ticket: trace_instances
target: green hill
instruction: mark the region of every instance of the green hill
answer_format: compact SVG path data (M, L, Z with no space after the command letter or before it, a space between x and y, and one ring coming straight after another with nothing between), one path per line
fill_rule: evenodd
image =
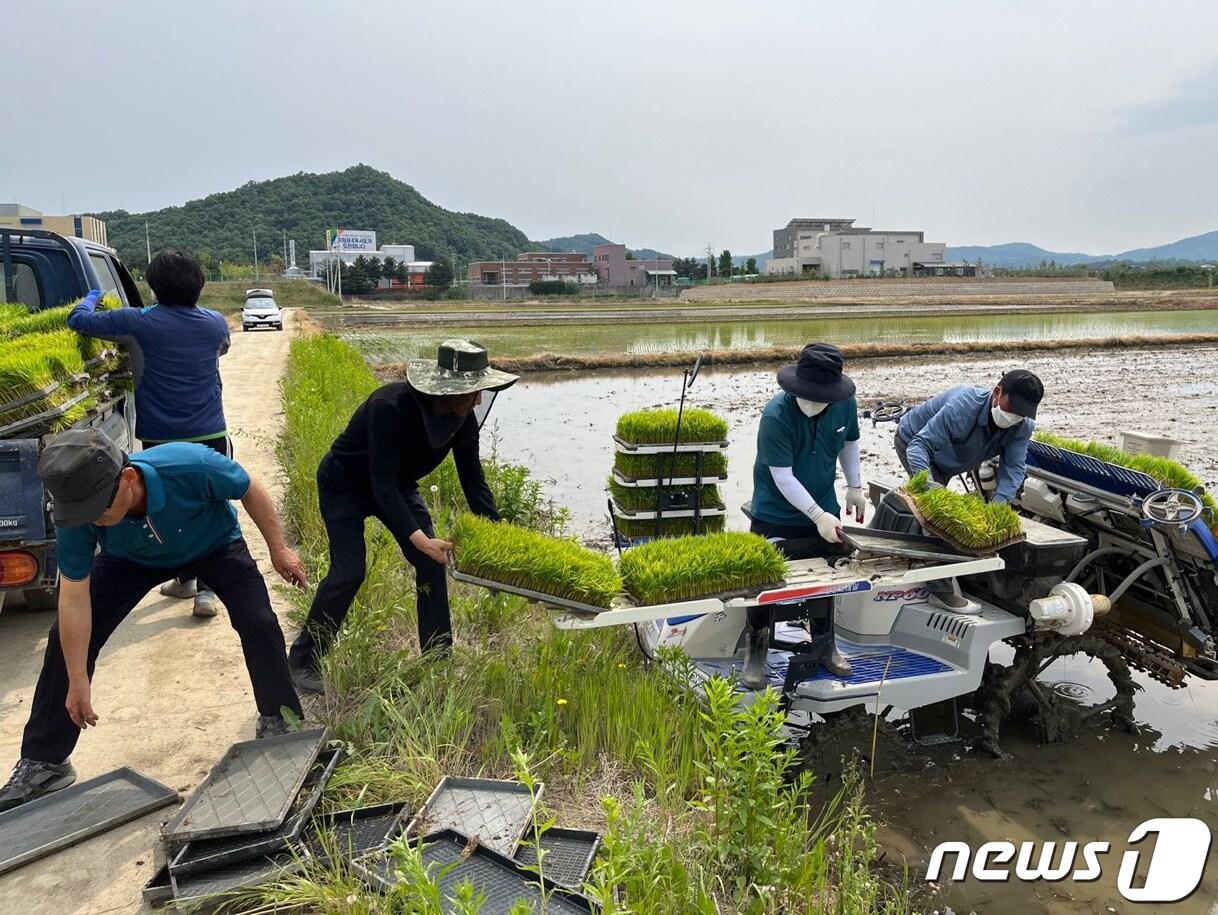
M446 210L425 199L414 188L362 163L342 171L322 174L304 173L245 185L178 206L135 215L120 209L96 214L107 222L109 240L127 263L138 266L146 264L145 224L147 220L153 249L179 245L214 258L248 264L252 261L253 231L257 229L260 261L268 264L272 255L282 255L283 232L296 240L298 264L307 268L308 250L324 247L326 228L375 230L378 244L414 244L419 259L455 255L459 261L515 254L530 247L526 235L504 220Z

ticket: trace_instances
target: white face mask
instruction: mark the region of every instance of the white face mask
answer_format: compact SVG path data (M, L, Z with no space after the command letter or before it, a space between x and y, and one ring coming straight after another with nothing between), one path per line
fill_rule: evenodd
M991 414L993 421L998 428L1005 429L1013 427L1021 423L1025 419L1021 415L1003 410L998 405L992 405Z
M809 418L813 417L825 410L827 404L812 401L797 397L797 403L801 411Z

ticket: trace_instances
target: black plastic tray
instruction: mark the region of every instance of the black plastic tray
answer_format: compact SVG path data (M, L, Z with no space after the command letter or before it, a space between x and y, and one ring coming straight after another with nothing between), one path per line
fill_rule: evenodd
M339 811L334 813L314 816L310 829L305 833L304 842L314 858L323 862L329 862L331 849L347 860L364 856L384 848L404 832L413 812L409 805L401 802ZM330 837L324 844L321 837L324 832Z
M168 866L171 875L178 876L206 871L252 858L269 855L286 848L299 838L321 798L325 787L338 763L341 752L338 748L322 751L305 781L287 817L281 826L272 831L224 838L199 840L187 843L172 857Z
M26 864L177 801L180 797L176 791L129 768L124 767L114 771L50 794L0 814L0 874Z
M538 876L511 859L475 843L454 830L445 830L422 837L411 844L422 847L422 858L445 898L453 896L457 885L467 880L473 884L476 893L485 897L483 915L507 915L519 899L540 909L544 884L547 897L545 911L550 915L586 915L594 910L588 900L549 881L539 881ZM352 863L353 870L372 885L388 891L399 881L391 855L382 852Z
M540 841L541 848L545 853L540 870L546 880L559 886L578 891L587 876L600 844L600 834L594 831L580 830L552 827L543 834ZM513 858L522 866L530 869L537 868L537 855L530 836L526 834Z
M175 907L194 912L206 911L227 902L230 895L298 872L308 864L308 853L301 850L294 853L284 852L274 856L253 858L201 873L178 876L170 875Z

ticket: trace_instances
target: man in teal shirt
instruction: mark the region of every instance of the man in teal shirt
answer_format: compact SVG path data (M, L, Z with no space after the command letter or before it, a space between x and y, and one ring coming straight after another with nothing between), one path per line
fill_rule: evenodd
M836 468L840 461L847 483L847 509L861 524L865 507L859 445L859 429L854 382L843 373L844 360L838 347L818 342L804 347L798 363L779 370L777 380L782 390L770 400L763 412L758 431L750 530L768 538L790 559L841 556L848 552L841 540L840 507L835 490ZM844 678L851 675L850 663L835 649L832 628L832 600L815 600L807 607L813 651L829 671ZM750 614L742 682L753 689L765 685L765 665L772 619L768 611L757 607Z

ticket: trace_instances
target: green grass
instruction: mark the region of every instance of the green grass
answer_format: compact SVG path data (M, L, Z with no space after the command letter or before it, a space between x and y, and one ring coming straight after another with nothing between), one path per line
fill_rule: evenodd
M607 915L693 913L905 913L911 908L902 888L878 877L874 830L855 787L840 807L811 810L804 776L792 787L773 695L741 711L730 688L695 694L682 685L682 658L672 653L645 667L628 626L579 634L555 630L544 612L520 599L454 583L450 593L456 640L451 658L423 661L418 658L413 575L388 533L372 521L367 529L368 574L340 636L324 663L327 693L309 716L327 725L347 750L322 802L329 809L394 800L420 804L443 774L521 777L520 759L546 785L544 818L603 830L605 848L586 887ZM355 352L323 335L293 343L284 389L285 427L279 454L286 476L286 515L314 581L326 570L326 544L316 508L315 465L376 381ZM441 914L433 883L403 852L400 863L412 880L390 896L371 891L343 869L308 865L303 873L255 891L244 899L260 912L295 910L360 915ZM487 478L498 503L534 530L555 535L566 517L529 484L527 470L486 461ZM442 533L463 509L454 471L445 464L420 486ZM293 592L298 620L311 595Z
M986 501L977 495L959 493L946 488L928 489L929 474L922 470L907 482L905 489L914 499L926 522L956 545L973 550L990 548L1017 537L1022 533L1022 525L1016 512L1008 505Z
M726 518L722 515L703 517L700 529L696 531L693 518L668 518L660 519L659 536L664 538L681 537L697 533L704 534L719 532L725 529ZM652 519L631 519L619 517L615 521L619 534L629 539L656 537L656 521Z
M618 420L616 433L623 441L634 444L658 444L673 443L677 432L677 408L662 408L636 411L622 415ZM681 416L680 439L681 443L718 442L726 439L728 430L727 422L709 410L698 408L687 408Z
M623 553L619 564L626 590L640 603L653 604L692 599L703 596L782 582L787 563L779 550L759 535L743 532L722 532L707 535L655 541L631 548Z
M1058 436L1045 432L1038 432L1033 435L1036 440L1053 447L1085 454L1100 460L1144 473L1166 487L1196 491L1200 490L1202 503L1208 511L1211 528L1218 534L1218 503L1212 494L1206 491L1200 479L1180 463L1168 458L1147 454L1130 454L1115 446L1093 441L1084 441Z
M698 454L685 452L658 455L615 452L614 468L624 477L630 480L651 479L692 478L698 473ZM727 458L723 452L709 452L701 454L701 477L723 477L727 470Z
M573 541L554 538L503 522L495 522L467 513L458 518L452 530L457 566L464 573L549 595L607 608L620 593L622 582L609 557L586 548Z
M656 509L659 487L637 487L623 486L610 476L608 483L608 489L615 503L623 509L631 511L651 511ZM673 497L687 497L692 507L694 494L700 489L701 507L722 506L722 498L717 486L711 485L703 486L677 486L665 487L665 493Z

